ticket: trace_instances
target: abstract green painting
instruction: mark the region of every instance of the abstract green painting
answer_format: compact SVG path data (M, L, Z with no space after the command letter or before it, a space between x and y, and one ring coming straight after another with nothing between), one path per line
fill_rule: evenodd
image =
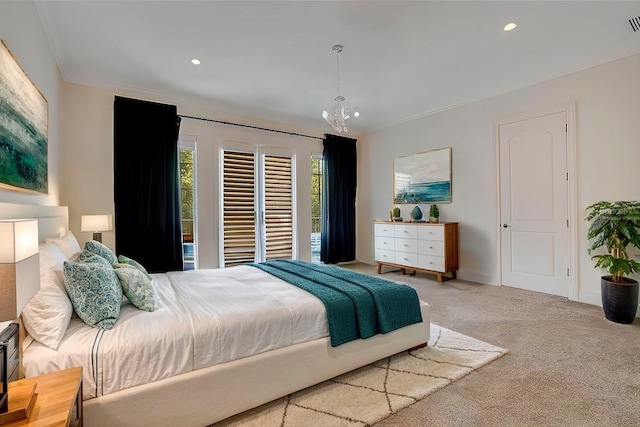
M48 193L48 170L47 166L48 134L48 106L47 101L16 61L4 43L0 40L0 188L38 193Z

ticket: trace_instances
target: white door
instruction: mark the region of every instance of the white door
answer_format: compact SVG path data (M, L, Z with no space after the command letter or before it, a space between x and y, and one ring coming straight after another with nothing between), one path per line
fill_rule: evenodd
M568 226L567 120L565 111L505 124L499 126L501 221L501 262L502 284L566 297L570 297Z

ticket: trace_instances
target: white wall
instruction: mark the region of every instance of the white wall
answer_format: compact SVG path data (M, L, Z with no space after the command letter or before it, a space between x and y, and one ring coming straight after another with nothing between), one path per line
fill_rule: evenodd
M235 122L322 137L322 131L302 128L217 112L155 96L94 88L65 82L63 92L62 112L61 177L61 202L70 206L70 227L82 244L91 238L91 233L80 233L80 216L84 214L113 213L113 104L115 95L175 104L178 108L178 114ZM182 119L180 134L197 137L197 193L198 233L197 237L199 264L201 268L218 267L219 187L218 152L221 144L230 141L252 145L264 145L290 148L296 155L297 202L299 258L310 260L311 206L310 158L312 153L322 152L322 144L320 140L292 136L190 119ZM105 232L102 241L111 248L115 248L115 232Z
M4 189L0 189L0 202L20 203L38 205L57 205L59 201L59 158L58 154L59 140L59 107L60 89L62 82L58 68L32 2L0 2L0 37L31 80L44 96L48 102L48 194L34 194Z
M440 204L440 221L456 221L460 223L460 278L490 284L500 284L499 273L497 231L498 223L496 203L497 198L494 124L505 118L576 102L577 194L578 255L578 300L600 305L600 271L595 270L587 252L587 225L583 219L586 206L600 200L640 200L640 134L637 129L640 115L640 55L635 55L530 87L421 118L360 137L358 143L358 260L373 263L373 219L386 219L392 204L392 158L442 147L452 146L452 204Z

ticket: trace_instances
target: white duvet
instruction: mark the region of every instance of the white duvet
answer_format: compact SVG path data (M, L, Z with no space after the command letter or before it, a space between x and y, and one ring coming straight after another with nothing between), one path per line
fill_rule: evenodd
M27 377L75 366L82 366L84 372L83 399L88 399L202 368L302 342L329 336L325 309L321 301L312 295L256 268L247 265L223 269L201 270L152 275L157 309L151 313L139 310L131 304L124 305L115 327L107 331L90 327L77 318L73 318L57 352L35 341L24 352L23 361Z

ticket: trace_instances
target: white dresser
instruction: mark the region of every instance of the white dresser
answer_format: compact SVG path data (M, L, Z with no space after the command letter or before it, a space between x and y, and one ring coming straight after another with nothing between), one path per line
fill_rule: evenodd
M382 271L382 266L385 265L401 269L405 275L405 269L435 273L439 282L456 277L456 271L458 267L458 223L404 223L375 221L374 225L375 247L375 258L379 275ZM451 273L451 277L442 276L445 273Z

